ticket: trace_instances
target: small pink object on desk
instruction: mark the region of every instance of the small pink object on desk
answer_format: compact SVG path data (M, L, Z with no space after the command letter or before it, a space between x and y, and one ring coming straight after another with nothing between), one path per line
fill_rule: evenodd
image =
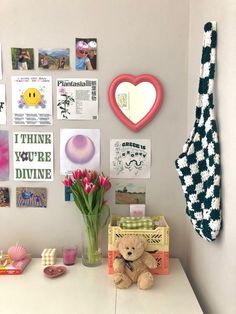
M145 215L145 204L130 204L130 216L137 217L144 217Z
M63 248L63 263L66 265L71 265L75 264L77 253L77 247L75 246L67 246Z
M47 276L49 278L54 278L58 277L62 275L66 272L66 267L62 266L46 266L48 267L44 268L44 272L45 276Z

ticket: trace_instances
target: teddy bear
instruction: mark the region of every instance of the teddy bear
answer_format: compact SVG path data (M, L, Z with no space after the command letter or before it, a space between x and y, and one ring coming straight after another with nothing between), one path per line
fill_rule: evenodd
M154 282L154 278L149 269L153 269L157 267L157 262L155 258L149 253L144 251L147 245L147 241L143 236L135 235L126 235L116 241L116 245L120 255L115 258L113 263L114 275L114 282L116 287L121 289L125 289L129 287L134 283L137 283L138 288L143 289L147 289L151 288Z

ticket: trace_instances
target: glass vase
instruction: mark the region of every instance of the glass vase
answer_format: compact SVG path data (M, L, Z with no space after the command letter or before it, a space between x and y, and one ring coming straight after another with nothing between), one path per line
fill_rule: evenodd
M82 232L82 261L83 265L90 267L94 267L102 264L102 248L101 244L102 240L102 228L100 219L100 215L96 214L91 214L85 215L84 213L83 217Z

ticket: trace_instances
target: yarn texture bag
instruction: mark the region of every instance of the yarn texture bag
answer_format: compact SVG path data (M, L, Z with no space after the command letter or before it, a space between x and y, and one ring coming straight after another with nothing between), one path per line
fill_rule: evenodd
M220 158L218 137L217 128L214 112L213 93L215 68L216 54L216 41L217 37L216 28L216 22L207 22L204 27L204 34L200 73L199 87L197 100L194 126L190 135L183 147L183 151L175 162L176 167L184 193L186 201L186 212L190 219L196 232L203 238L209 241L215 240L222 226L222 219L220 195Z

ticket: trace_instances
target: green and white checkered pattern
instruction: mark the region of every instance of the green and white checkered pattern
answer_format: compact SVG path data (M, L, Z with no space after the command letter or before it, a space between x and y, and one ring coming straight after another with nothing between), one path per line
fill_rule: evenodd
M214 110L213 94L216 54L216 41L217 37L216 28L216 22L207 22L204 27L204 37L201 62L199 86L196 108L196 116L194 126L190 135L184 145L183 151L176 160L176 166L186 200L186 212L190 219L194 228L201 237L209 241L215 240L221 230L222 224L221 202L220 195L221 176L220 153L217 127Z
M150 230L155 229L155 225L151 217L121 217L118 223L121 228L126 229L143 229Z

